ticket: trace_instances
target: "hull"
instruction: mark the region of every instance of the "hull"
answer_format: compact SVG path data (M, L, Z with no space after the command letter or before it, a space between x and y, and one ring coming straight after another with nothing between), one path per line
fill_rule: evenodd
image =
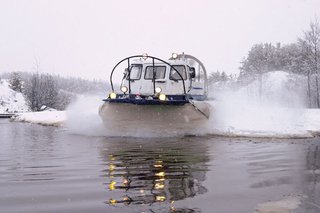
M110 131L116 131L118 134L120 130L124 133L133 132L147 133L152 132L159 132L157 133L165 132L165 134L172 132L188 131L192 134L190 131L200 128L207 123L210 112L210 105L205 102L201 101L199 102L193 102L180 105L139 105L127 103L112 103L106 102L99 108L99 114L106 128Z

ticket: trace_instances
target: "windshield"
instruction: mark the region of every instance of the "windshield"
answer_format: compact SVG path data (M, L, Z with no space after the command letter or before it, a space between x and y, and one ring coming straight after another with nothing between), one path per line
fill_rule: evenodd
M130 80L139 80L141 77L142 65L132 65L130 69ZM128 73L126 79L129 80L129 76Z
M185 66L181 65L175 65L171 67L170 76L170 80L181 80L181 78L182 77L185 81L187 77L186 75L186 71ZM173 67L176 69L171 68ZM180 75L179 74L180 72ZM181 75L181 77L180 76Z
M153 69L155 72L155 79L163 79L165 78L166 66L148 66L147 68L146 66L145 75L145 79L153 79Z

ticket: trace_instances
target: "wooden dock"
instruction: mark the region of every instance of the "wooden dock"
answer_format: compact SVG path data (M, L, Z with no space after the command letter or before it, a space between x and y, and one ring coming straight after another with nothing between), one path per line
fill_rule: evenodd
M16 115L17 114L10 113L6 113L4 114L0 114L0 118L11 118L11 117Z

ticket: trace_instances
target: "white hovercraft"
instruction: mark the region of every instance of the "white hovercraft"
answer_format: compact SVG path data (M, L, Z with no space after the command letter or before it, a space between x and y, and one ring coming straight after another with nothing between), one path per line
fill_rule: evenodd
M181 129L188 131L193 129L198 126L203 124L210 118L210 106L207 102L207 77L206 70L201 61L191 55L181 54L179 55L174 53L171 58L167 61L145 54L128 57L118 62L111 72L110 81L112 91L99 109L99 114L106 128L113 132L114 128L126 131L126 127L144 129L162 129L167 128L167 131ZM119 92L115 90L113 82L113 75L123 62L126 66Z

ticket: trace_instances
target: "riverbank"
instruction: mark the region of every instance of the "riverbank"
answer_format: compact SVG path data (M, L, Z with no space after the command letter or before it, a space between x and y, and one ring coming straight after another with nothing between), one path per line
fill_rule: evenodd
M251 137L284 138L304 138L316 136L320 134L320 109L302 109L292 112L287 112L284 108L275 112L269 113L265 113L263 117L259 117L259 113L249 115L237 113L230 115L223 116L218 110L212 112L212 119L208 120L207 128L200 131L201 135L211 135ZM76 125L71 126L78 129L80 124L85 125L84 129L90 131L92 136L96 132L97 124L101 125L101 129L103 127L97 112L96 107L90 106L85 112L78 109L69 109L68 113L65 111L51 111L33 112L21 113L11 119L14 121L26 122L48 126L67 126L67 121ZM283 116L286 113L291 116ZM164 126L162 130L163 131L167 128ZM134 125L133 130L137 131ZM80 131L83 132L83 127ZM282 119L278 119L282 117L285 117ZM243 121L247 118L246 122Z

